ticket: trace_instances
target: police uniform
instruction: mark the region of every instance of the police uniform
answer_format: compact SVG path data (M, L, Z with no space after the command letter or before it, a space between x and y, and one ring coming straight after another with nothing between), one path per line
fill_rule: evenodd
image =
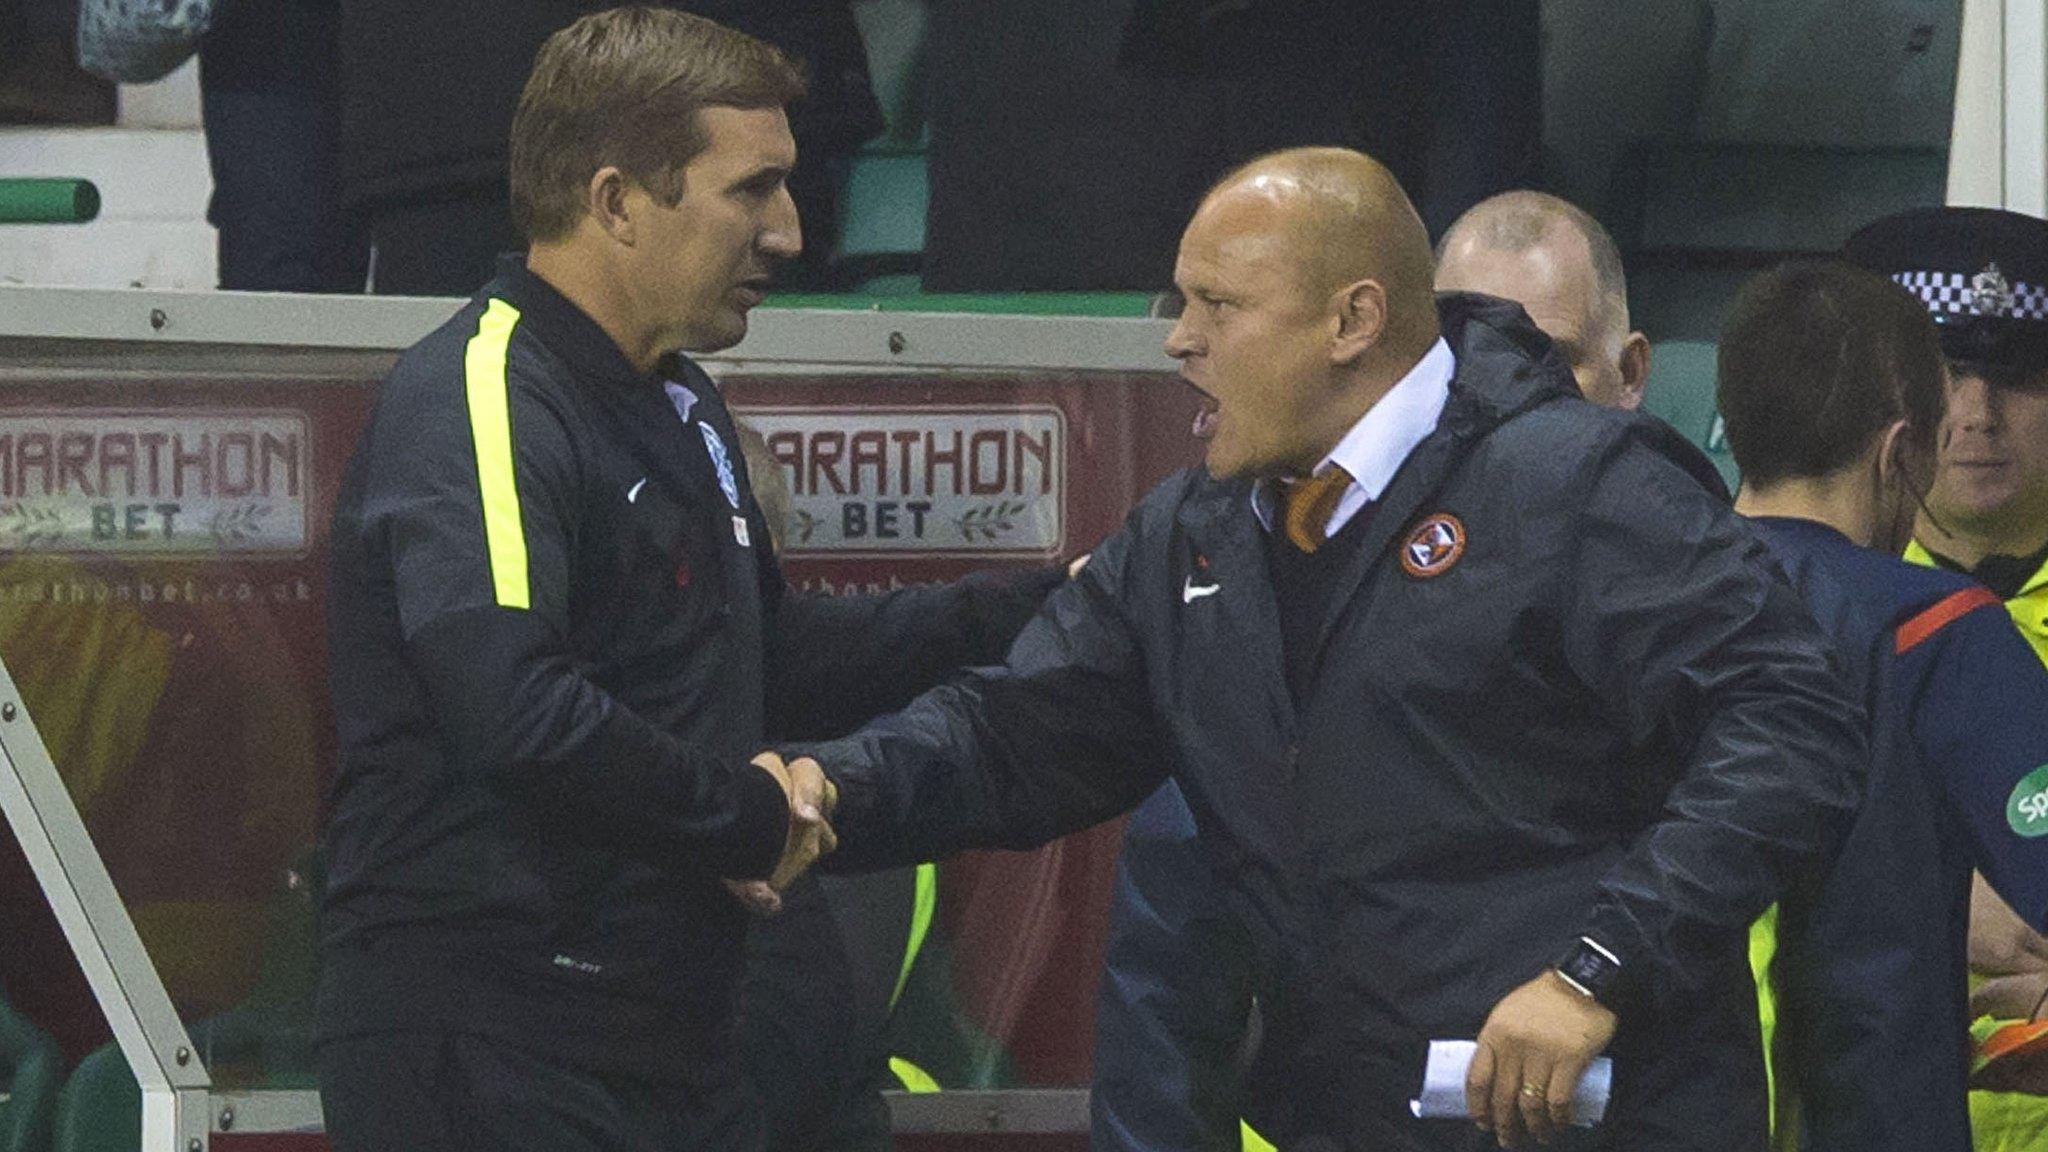
M1941 338L1944 354L1953 362L2023 370L2048 368L2048 223L2021 214L1994 209L1940 208L1904 212L1871 224L1849 239L1844 256L1903 285L1927 305ZM2004 601L2011 618L2040 660L2048 664L2048 551L2025 557L1993 555L1968 568L1915 540L1905 553L1908 561L1972 575ZM2048 1101L2023 1094L1971 1092L1970 1107L1979 1152L2048 1152ZM2019 912L2038 927L2041 918L2020 907Z
M1844 256L1901 284L1926 304L1939 332L1944 354L1951 362L2035 373L2048 369L2048 221L1996 209L1938 208L1911 211L1888 217L1862 229L1845 245ZM1990 556L1968 568L1915 541L1906 553L1909 561L1969 573L2000 596L2021 632L2043 662L2048 664L2048 546L2030 556Z
M1778 864L1824 858L1849 820L1865 755L1865 720L1810 617L1726 504L1709 462L1657 421L1587 405L1547 341L1512 303L1450 295L1439 306L1452 369L1441 401L1371 507L1328 541L1329 566L1297 576L1307 595L1283 599L1250 484L1187 471L1159 486L1022 633L1002 670L979 670L855 736L810 749L840 785L843 865L913 860L976 846L1026 847L1136 805L1170 773L1185 792L1233 915L1250 928L1264 1035L1249 1119L1282 1148L1463 1149L1488 1141L1469 1121L1418 1121L1410 1110L1430 1039L1473 1037L1504 994L1593 945L1612 960L1599 992L1617 1012L1615 1099L1601 1128L1564 1134L1565 1147L1751 1149L1766 1138L1752 986L1741 951L1748 924L1776 894Z
M1961 574L1923 568L1854 544L1831 527L1807 520L1758 517L1753 523L1863 686L1872 720L1871 760L1865 801L1837 860L1794 886L1782 901L1770 987L1776 991L1774 1053L1783 1127L1807 1152L1967 1152L1972 1138L1964 1090L1970 1055L1965 998L1970 875L1974 866L2029 923L2048 918L2048 679L2010 626L1995 595Z
M322 906L319 1035L329 1131L338 1148L436 1147L440 1131L502 1147L750 1147L760 1138L757 1112L740 1086L733 1023L747 915L720 880L767 875L786 840L788 804L776 781L748 763L766 735L842 732L970 661L995 658L1041 593L986 581L861 601L787 596L719 388L687 357L667 357L650 377L634 369L598 324L515 259L452 319L405 354L385 382L344 478L333 519L329 643L341 762L327 830L329 873Z

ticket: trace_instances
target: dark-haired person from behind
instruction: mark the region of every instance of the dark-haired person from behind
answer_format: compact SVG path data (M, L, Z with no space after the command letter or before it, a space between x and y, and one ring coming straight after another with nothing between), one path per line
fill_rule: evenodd
M1964 997L1972 867L1980 869L2004 899L2037 927L2048 917L2048 822L2027 801L2048 788L2048 679L1993 594L1965 576L1899 560L1933 480L1947 373L1933 326L1919 303L1893 283L1842 262L1783 265L1745 286L1724 329L1719 352L1718 401L1743 479L1737 502L1844 655L1867 698L1872 727L1867 796L1839 858L1791 887L1780 904L1766 993L1775 999L1777 1028L1769 1039L1780 1138L1809 1151L1965 1152L1972 1146L1965 1085L1969 1056Z

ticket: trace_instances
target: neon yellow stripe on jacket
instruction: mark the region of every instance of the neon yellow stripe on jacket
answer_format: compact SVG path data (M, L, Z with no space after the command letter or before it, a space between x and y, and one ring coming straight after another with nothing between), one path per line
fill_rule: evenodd
M521 313L506 301L491 299L465 352L465 369L467 406L476 458L485 535L496 602L499 606L527 610L531 605L527 550L514 471L514 457L510 425L507 348Z
M1775 1147L1779 1137L1775 1050L1777 1023L1777 993L1772 968L1777 951L1779 905L1773 902L1750 927L1748 935L1748 959L1755 983L1763 1060L1766 1077L1768 1114Z
M927 862L918 865L915 874L915 890L911 924L900 971L889 1000L889 1006L892 1012L903 993L929 929L935 911L937 878L935 863Z

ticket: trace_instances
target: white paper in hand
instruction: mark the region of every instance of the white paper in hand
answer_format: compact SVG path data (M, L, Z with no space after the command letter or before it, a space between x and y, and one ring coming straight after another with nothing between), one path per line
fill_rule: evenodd
M1419 1098L1411 1100L1411 1111L1421 1119L1469 1119L1464 1086L1468 1069L1476 1053L1476 1042L1465 1040L1432 1040L1429 1046L1424 1083ZM1578 1126L1591 1126L1603 1120L1611 1090L1612 1064L1610 1058L1598 1057L1592 1061L1578 1083L1573 1099L1573 1123Z

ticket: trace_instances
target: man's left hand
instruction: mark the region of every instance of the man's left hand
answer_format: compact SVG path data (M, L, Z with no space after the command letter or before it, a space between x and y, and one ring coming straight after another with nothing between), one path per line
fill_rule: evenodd
M1572 1097L1587 1066L1611 1041L1618 1023L1612 1011L1575 989L1554 971L1547 971L1508 994L1494 1007L1478 1037L1477 1050L1466 1079L1468 1112L1482 1130L1492 1131L1501 1147L1515 1148L1525 1133L1544 1145L1573 1120Z

